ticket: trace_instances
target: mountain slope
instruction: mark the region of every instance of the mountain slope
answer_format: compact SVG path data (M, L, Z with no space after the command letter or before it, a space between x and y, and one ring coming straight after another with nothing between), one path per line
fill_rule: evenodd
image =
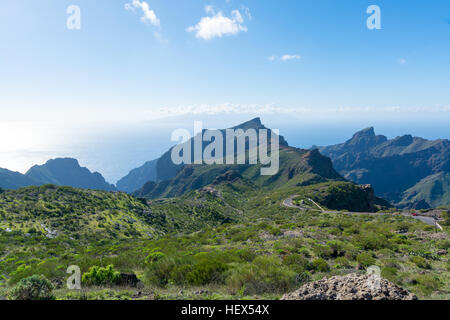
M141 167L133 170L116 184L119 190L129 192L134 191L143 186L147 182L158 182L168 180L174 177L181 169L184 165L178 165L173 163L171 158L172 148L171 148L159 158L155 160L148 162ZM272 134L272 130L266 127L261 123L261 119L258 117L231 128L235 130L240 129L245 130L252 129L256 130L267 129L269 134ZM279 136L279 142L280 146L289 146L283 136ZM192 151L194 146L194 140L193 138L184 143L191 144ZM203 142L202 148L204 149L210 143ZM221 129L221 133L225 136L225 129ZM246 143L246 149L248 150L249 143ZM225 141L224 142L224 150L226 150Z
M412 202L406 201L411 197L403 193L430 175L442 173L450 173L450 142L446 140L439 140L431 141L409 135L406 135L389 140L383 135L375 135L374 128L368 128L356 133L351 139L344 143L336 145L318 148L322 154L331 158L335 169L346 178L360 184L371 184L380 196L404 207L412 206ZM446 198L434 199L433 203L439 205L448 205ZM416 197L414 201L427 200L423 197L420 199Z
M37 185L52 184L63 186L69 186L79 188L112 191L117 189L112 185L107 183L101 174L97 172L92 173L86 167L81 167L76 159L68 158L59 158L47 161L44 165L36 165L29 169L25 175L29 178L35 181Z
M77 189L70 187L60 187L53 185L45 185L38 187L33 186L14 190L6 190L0 193L0 233L7 229L21 234L38 235L43 237L87 241L110 239L122 239L151 238L174 232L188 232L197 231L204 227L215 226L237 220L237 210L224 203L224 201L206 192L192 193L185 197L179 198L175 201L161 201L150 204L142 199L135 198L125 193L119 192L114 193L96 190Z
M310 151L298 149L290 147L280 147L280 167L278 173L272 176L263 176L260 174L261 164L253 165L188 165L179 171L176 176L171 179L157 183L153 182L149 182L133 194L137 196L150 198L171 197L179 196L193 190L198 190L215 182L217 178L227 174L241 177L237 180L243 180L247 183L251 183L255 186L254 190L272 190L276 188L303 186L331 180L336 180L340 181L344 180L333 168L330 159L323 156L315 150Z
M146 182L151 181L157 181L157 176L156 165L158 160L153 160L147 162L140 167L132 170L124 177L117 182L116 186L118 190L130 193L138 189L143 186Z
M420 181L415 185L404 192L402 201L399 205L405 206L409 205L417 209L427 209L430 207L437 207L450 204L450 174L441 172L441 173L428 176Z
M6 189L17 189L26 186L35 185L36 181L31 178L24 175L18 172L14 172L6 169L0 168L0 187Z

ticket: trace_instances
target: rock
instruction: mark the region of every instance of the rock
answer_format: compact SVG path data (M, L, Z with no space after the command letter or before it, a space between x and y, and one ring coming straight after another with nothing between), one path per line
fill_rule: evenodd
M209 294L209 291L207 290L198 290L200 291L195 291L194 294L197 295Z
M124 286L133 287L137 287L138 283L140 282L136 275L133 273L121 273L120 276L119 285Z
M286 294L280 299L285 300L417 300L417 297L413 294L380 277L375 282L373 276L366 274L356 274L354 273L343 276L336 276L305 284L299 289L291 293Z

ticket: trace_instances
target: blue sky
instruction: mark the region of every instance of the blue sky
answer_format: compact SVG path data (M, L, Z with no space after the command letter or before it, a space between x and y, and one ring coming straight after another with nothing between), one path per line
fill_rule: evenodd
M23 125L19 131L30 130L15 142L16 149L27 150L31 148L30 136L39 137L39 141L55 139L49 123L66 123L73 131L58 129L60 140L52 142L52 146L64 145L75 136L73 128L90 122L119 123L124 126L147 120L152 127L160 124L168 115L177 116L227 115L230 123L259 114L269 122L276 118L312 122L338 123L344 121L358 127L385 120L400 121L427 122L432 129L433 125L447 126L450 118L450 2L446 0L423 1L303 0L232 0L226 1L134 0L2 0L0 5L0 109L3 123L33 122L35 126ZM369 30L366 25L368 5L378 5L381 10L381 30ZM77 5L81 10L81 30L67 30L68 5ZM47 129L36 136L36 124ZM14 166L14 160L10 161L0 166Z

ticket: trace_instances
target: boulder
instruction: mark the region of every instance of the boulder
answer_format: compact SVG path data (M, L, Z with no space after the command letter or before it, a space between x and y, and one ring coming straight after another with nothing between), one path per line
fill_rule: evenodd
M376 278L372 275L366 274L356 274L354 273L343 276L335 276L306 284L296 291L284 295L281 300L418 300L415 295L382 278Z
M120 276L119 285L124 286L133 287L137 287L138 283L140 282L136 275L133 273L121 273Z

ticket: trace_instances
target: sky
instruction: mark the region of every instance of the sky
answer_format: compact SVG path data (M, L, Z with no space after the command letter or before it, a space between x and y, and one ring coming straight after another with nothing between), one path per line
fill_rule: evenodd
M100 171L113 182L135 166L157 156L171 145L170 131L180 126L191 128L195 118L216 127L230 126L259 115L268 126L277 127L299 146L342 142L356 130L373 125L385 134L394 136L409 133L432 139L449 138L450 100L450 2L446 0L423 1L341 0L231 0L225 1L181 0L1 0L0 5L0 166L23 172L30 166L55 156L74 156L91 169ZM373 15L366 10L374 4L380 9L380 29L368 29L367 20Z

